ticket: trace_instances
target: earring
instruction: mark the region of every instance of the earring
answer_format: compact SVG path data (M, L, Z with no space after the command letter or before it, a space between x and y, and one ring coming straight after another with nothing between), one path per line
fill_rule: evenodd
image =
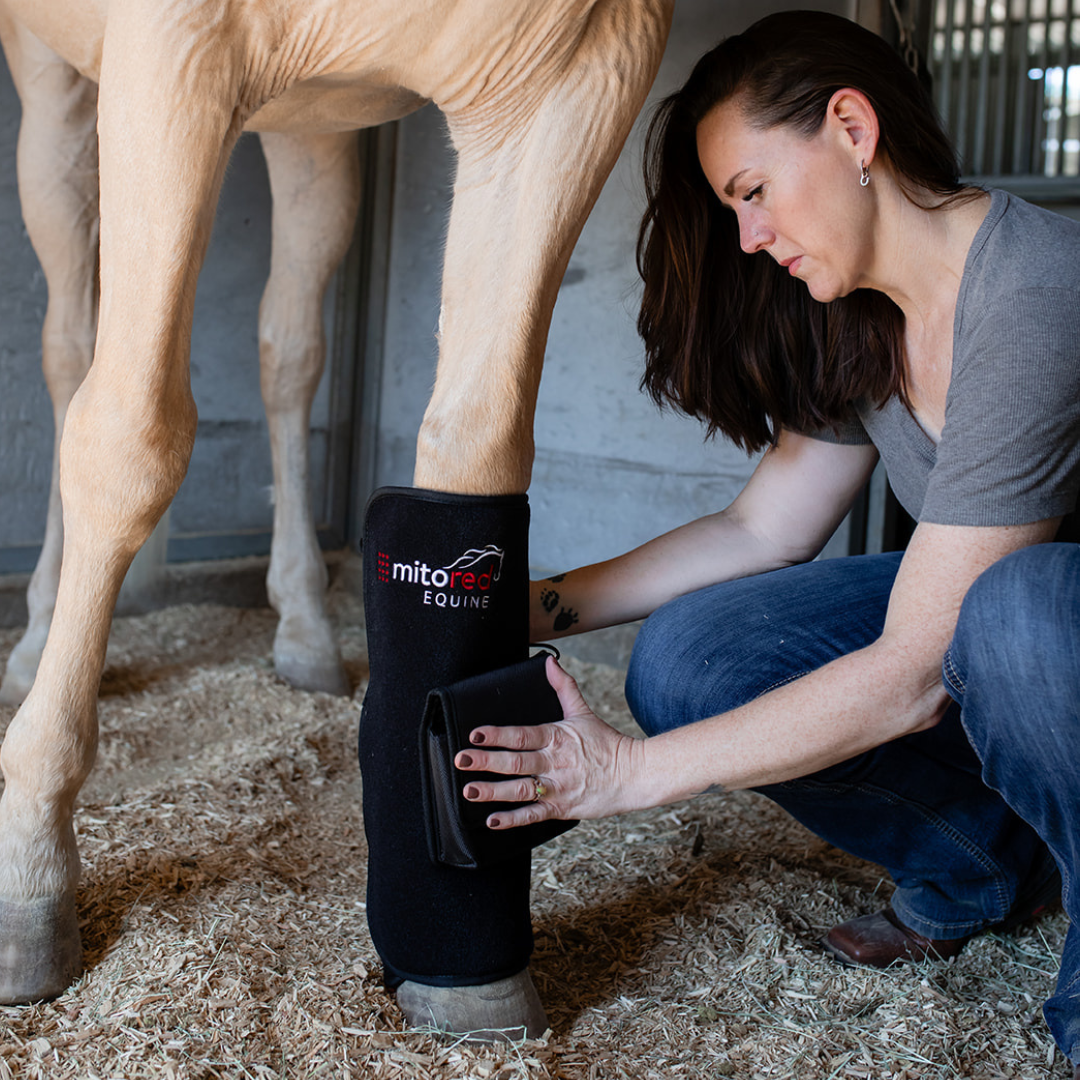
M869 169L864 160L861 164L860 186L865 187L869 185L870 179Z

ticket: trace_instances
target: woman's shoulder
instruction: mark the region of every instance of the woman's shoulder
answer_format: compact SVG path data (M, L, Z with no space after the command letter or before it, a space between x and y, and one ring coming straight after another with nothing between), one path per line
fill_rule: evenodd
M1049 287L1055 288L1080 289L1080 222L1055 211L1038 206L1001 189L990 189L991 205L969 253L967 271L1014 289Z
M991 205L969 250L958 300L956 329L962 341L981 330L989 333L1006 319L1017 332L1022 328L1012 323L1043 316L1047 306L1060 313L1058 327L1075 342L1080 339L1080 222L1035 205L997 188L991 191Z

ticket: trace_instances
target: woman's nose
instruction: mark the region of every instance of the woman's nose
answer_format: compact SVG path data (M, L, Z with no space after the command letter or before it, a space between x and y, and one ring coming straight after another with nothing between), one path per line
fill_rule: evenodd
M756 216L747 214L740 219L740 245L743 251L749 254L756 253L769 245L774 240L774 235Z

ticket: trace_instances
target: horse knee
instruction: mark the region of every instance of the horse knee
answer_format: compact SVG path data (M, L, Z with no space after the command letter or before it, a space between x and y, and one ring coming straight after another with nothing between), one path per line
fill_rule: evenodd
M162 397L141 395L124 386L96 385L93 368L69 407L60 448L60 484L66 523L65 531L75 543L85 543L93 548L102 543L118 555L132 557L147 539L174 496L186 473L198 420L190 389Z
M283 298L274 304L264 303L264 310L273 308L273 314L261 316L259 334L260 366L260 384L265 407L270 415L295 409L299 406L310 407L323 371L325 360L325 337L321 317L321 308L305 311L285 310L296 306L294 298Z

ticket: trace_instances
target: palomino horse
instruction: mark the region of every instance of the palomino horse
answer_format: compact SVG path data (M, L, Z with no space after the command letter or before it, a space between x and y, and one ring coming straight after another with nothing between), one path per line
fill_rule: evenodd
M260 135L275 201L271 266L259 316L261 383L269 430L274 480L274 529L266 591L280 618L273 649L276 673L298 688L346 695L350 690L325 605L326 569L317 541L308 490L308 435L311 407L326 357L322 310L325 289L350 240L360 194L355 132L306 134L266 132ZM0 689L0 704L21 704L32 685L50 625L59 583L63 536L59 478L59 441L67 408L91 363L98 302L97 86L26 34L7 42L24 111L19 144L19 188L24 220L48 284L48 304L42 336L42 365L53 406L56 440L44 541L27 595L29 619L25 634L9 656Z
M32 688L8 730L0 756L6 783L0 807L0 1001L32 1001L60 994L82 967L74 898L80 868L73 829L73 802L94 761L96 741L96 695L113 608L125 571L177 490L187 466L196 426L188 369L191 312L223 171L241 130L310 136L279 147L302 160L289 177L309 171L336 189L349 176L347 132L404 115L431 100L445 113L459 162L445 258L438 377L420 430L415 481L419 488L465 496L512 496L527 489L531 470L533 413L551 310L571 249L652 82L670 21L673 0L76 0L0 0L0 36L25 104L31 82L51 81L60 107L20 145L20 170L54 179L53 146L66 144L75 157L57 202L27 224L36 238L74 229L91 251L94 231L92 128L96 82L100 203L100 295L93 361L64 416L58 480L64 512L62 572L48 636ZM95 298L92 268L76 268L73 314L51 314L45 337L76 341L50 378L76 385L90 355ZM299 219L326 238L326 250L306 267L307 237L283 257L316 279L347 232L351 211L325 217L317 197ZM302 398L306 374L293 375L270 358L272 393Z

